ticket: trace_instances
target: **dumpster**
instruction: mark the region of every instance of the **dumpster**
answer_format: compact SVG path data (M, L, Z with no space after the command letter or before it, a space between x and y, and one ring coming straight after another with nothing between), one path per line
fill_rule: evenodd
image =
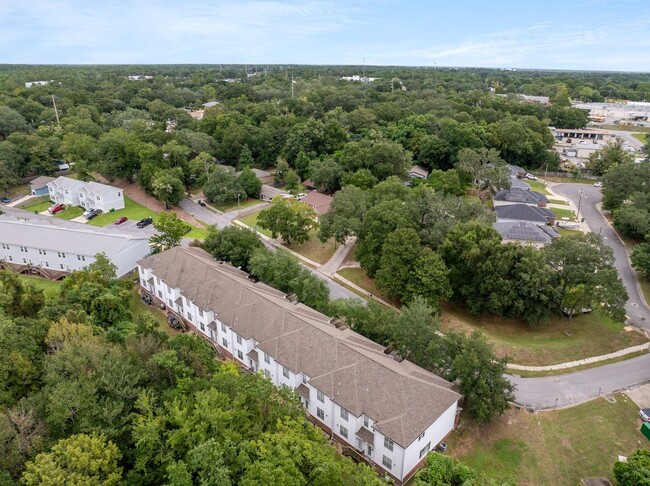
M649 440L650 440L650 422L644 422L642 425L641 429L641 433Z

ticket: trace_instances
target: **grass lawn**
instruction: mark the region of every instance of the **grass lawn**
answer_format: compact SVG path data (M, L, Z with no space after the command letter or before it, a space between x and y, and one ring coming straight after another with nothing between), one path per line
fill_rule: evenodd
M25 275L18 275L19 279L25 284L30 284L38 289L42 289L46 295L51 295L57 293L62 284L62 281L53 281L42 278L29 276Z
M552 208L547 208L556 216L557 220L560 220L565 217L569 218L571 220L575 220L575 215L574 211L568 209Z
M648 135L645 133L635 133L637 134L633 134L633 137L644 143L647 141Z
M251 228L271 238L272 236L271 232L265 229L258 227L257 222L257 218L260 211L257 211L241 218L240 220L245 224Z
M139 220L148 217L152 217L154 220L157 219L157 213L137 203L128 197L124 195L125 208L111 212L103 213L89 221L87 224L95 226L105 226L109 224L113 224L117 219L123 216L133 220Z
M337 273L358 286L387 302L396 303L392 301L380 290L376 287L374 280L367 275L366 271L362 268L345 268L339 270Z
M308 241L301 245L296 244L295 242L290 245L285 245L291 250L317 263L323 264L329 260L336 250L334 239L332 238L325 243L321 243L318 237L318 231L313 229L310 233L310 238Z
M248 198L245 200L239 202L239 207L237 201L217 204L218 203L210 203L210 206L222 212L225 212L239 209L242 209L264 202L258 199Z
M534 371L509 369L508 372L514 375L518 375L522 377L533 377L554 376L583 370L602 366L634 358L648 353L648 349L610 359L569 368L565 368L557 370L547 371Z
M567 204L569 203L564 200L552 199L550 199L549 198L548 203L552 204L569 205Z
M489 424L478 425L463 415L461 419L461 424L448 440L450 455L491 476L501 478L510 477L516 479L519 485L541 485L572 486L580 483L582 477L606 477L613 479L612 469L619 454L627 456L634 452L637 447L648 444L639 431L641 424L638 414L638 407L625 395L617 394L613 403L601 398L579 406L557 411L532 414L524 411L510 410Z
M555 226L555 230L563 237L573 235L580 233L580 231L563 228Z
M139 315L148 313L153 316L159 326L159 330L165 332L171 336L179 335L181 331L170 327L167 322L165 314L154 306L149 306L143 303L138 292L138 285L134 285L132 292L132 296L130 304L130 308L133 315L134 321Z
M510 319L487 315L480 317L471 316L465 309L451 305L445 305L441 320L441 328L443 332L452 329L468 332L475 330L481 330L493 345L498 356L509 356L511 363L526 365L551 365L609 353L648 341L637 332L624 330L624 324L616 323L596 312L574 317L571 321L563 317L554 318L548 322L531 326L522 320Z
M25 184L14 186L7 189L4 193L0 193L0 196L5 196L13 200L24 196L30 194L30 190L29 186Z
M27 211L39 213L48 209L52 204L48 196L42 196L35 198L31 199L22 203L17 206L19 208Z
M70 220L76 218L80 216L85 212L84 208L80 207L75 207L67 206L64 210L59 212L54 215L54 217L62 219Z
M193 239L203 240L205 239L207 235L207 231L197 227L192 226L190 231L183 236L183 238L189 239Z
M550 195L550 194L546 188L545 184L539 181L531 180L526 179L525 182L529 184L531 188L531 190L539 192L546 195Z

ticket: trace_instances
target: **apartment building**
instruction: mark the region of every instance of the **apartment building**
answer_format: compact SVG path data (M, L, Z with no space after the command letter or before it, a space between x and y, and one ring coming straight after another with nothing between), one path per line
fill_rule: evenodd
M158 303L165 303L167 311L184 320L188 328L212 342L219 353L252 371L262 373L277 386L286 386L296 391L314 423L345 447L401 484L413 476L426 457L454 428L461 396L451 389L451 383L407 361L398 362L385 353L382 346L344 327L335 327L330 318L302 304L291 302L284 293L251 279L248 274L223 262L218 262L202 249L177 247L159 254L149 256L138 262L141 291Z
M62 176L48 183L47 183L50 199L56 203L72 206L81 206L87 209L98 209L104 212L121 209L125 208L124 197L122 189L104 184L93 182L84 182Z
M8 216L0 216L0 269L8 268L20 273L36 274L49 279L59 279L94 262L96 253L104 253L117 268L117 277L123 276L135 268L137 261L150 253L150 249L147 237L111 231L69 222L64 225L49 223L38 218L28 219L20 219Z

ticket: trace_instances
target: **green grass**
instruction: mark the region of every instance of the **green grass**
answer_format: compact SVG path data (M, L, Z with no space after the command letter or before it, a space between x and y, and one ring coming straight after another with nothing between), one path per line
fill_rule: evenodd
M335 243L333 238L324 243L319 240L317 230L312 230L310 233L310 238L308 241L301 245L294 243L287 245L287 248L317 263L324 264L330 259L336 250Z
M555 215L557 220L562 220L562 218L566 217L570 219L571 220L575 220L575 215L574 211L568 209L552 208L547 208Z
M640 277L639 279L639 283L644 296L647 303L650 305L650 280Z
M85 212L84 208L80 207L75 207L67 206L64 210L59 212L54 215L54 217L62 219L70 220L76 218L80 216Z
M204 240L205 239L207 235L207 231L203 230L203 229L192 226L190 231L183 236L183 238L192 239Z
M636 133L632 135L634 137L643 143L646 143L648 136L648 134L646 133Z
M344 278L345 278L363 289L387 302L397 305L398 303L392 300L382 291L375 285L374 279L370 278L363 268L346 268L340 269L337 273Z
M492 344L497 355L510 357L510 362L523 365L552 365L606 354L635 345L647 342L646 338L637 332L624 330L625 324L615 322L597 312L576 316L570 321L564 317L556 317L532 327L522 320L511 319L488 315L477 317L470 315L463 307L445 304L440 326L442 331L455 330L466 332L481 330Z
M509 369L508 372L514 375L518 375L522 377L533 377L554 376L588 369L602 366L638 357L648 353L648 350L642 350L622 356L601 361L569 368L564 368L559 370L545 371L534 371Z
M5 196L13 200L24 196L30 194L30 190L28 185L22 184L15 186L11 187L2 193L0 193L0 196Z
M530 180L526 179L525 182L529 184L531 188L531 190L539 192L546 195L550 195L550 193L546 188L545 184L539 181Z
M252 198L247 198L246 200L240 201L239 206L237 201L225 203L210 203L210 206L222 212L226 212L239 209L244 209L253 206L262 202L261 200Z
M139 220L147 217L151 217L156 221L158 214L154 211L149 209L137 203L128 197L124 195L125 208L111 212L103 213L89 221L87 224L95 226L105 226L109 224L113 224L117 219L123 216L133 220Z
M53 281L42 278L29 276L25 275L18 275L19 279L26 284L30 284L39 289L43 290L46 295L52 295L58 293L59 290L62 284L62 281Z
M39 213L44 211L48 209L52 204L48 196L43 196L27 201L17 206L21 209L32 212Z
M548 203L553 204L568 205L568 202L564 200L554 199L550 199L549 198Z
M257 211L241 218L240 220L245 224L251 228L261 233L270 238L272 237L271 232L258 226L257 223L257 219L260 211Z
M612 470L618 455L631 455L639 445L648 444L639 431L641 422L638 416L638 407L625 395L617 394L613 403L601 398L576 407L551 412L529 413L523 410L510 410L489 424L479 425L462 415L461 424L447 441L449 445L449 454L488 475L497 478L511 477L522 485L541 485L572 486L580 483L581 479L587 477L612 477Z
M564 228L558 227L556 225L555 229L560 235L564 237L567 236L574 235L581 232L578 230L572 230Z
M132 291L132 295L130 303L130 307L134 321L140 314L150 314L158 324L160 330L172 336L178 335L181 331L170 327L167 322L165 314L154 306L149 306L143 303L138 292L139 286L135 284Z

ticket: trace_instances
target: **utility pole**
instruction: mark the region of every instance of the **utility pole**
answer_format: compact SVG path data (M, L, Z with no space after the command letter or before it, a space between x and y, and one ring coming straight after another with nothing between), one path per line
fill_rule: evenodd
M583 189L581 189L580 192L579 202L577 210L577 216L580 223L580 214L581 202L583 194Z
M55 101L54 95L52 95L53 106L54 106L56 120L59 127L60 129L60 122L58 112Z

